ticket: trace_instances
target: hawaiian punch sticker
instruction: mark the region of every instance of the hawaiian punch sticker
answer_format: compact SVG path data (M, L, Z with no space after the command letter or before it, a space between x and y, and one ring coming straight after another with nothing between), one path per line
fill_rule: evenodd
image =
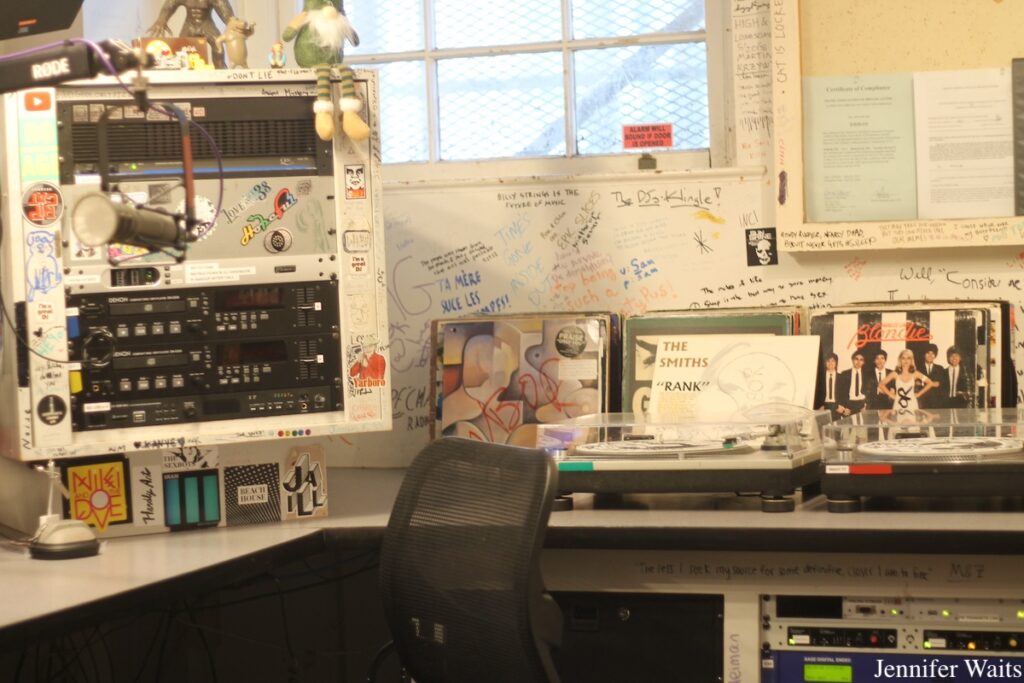
M247 246L257 235L265 233L270 229L272 225L284 218L285 213L297 204L298 200L289 188L283 188L277 192L273 201L273 208L271 213L267 214L253 213L246 218L246 223L242 228L242 235L240 241L241 246Z

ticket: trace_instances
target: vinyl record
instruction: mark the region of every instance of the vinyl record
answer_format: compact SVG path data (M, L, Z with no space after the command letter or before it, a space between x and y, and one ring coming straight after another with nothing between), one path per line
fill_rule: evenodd
M1024 454L1024 441L1012 438L996 437L953 436L947 437L889 439L861 444L856 447L857 455L872 459L891 461L925 461L934 460L944 462L972 461L1001 456L1018 456Z
M578 445L568 457L587 460L602 459L680 459L696 455L727 455L752 452L753 448L746 444L725 447L721 441L700 443L677 441L632 440L601 442Z

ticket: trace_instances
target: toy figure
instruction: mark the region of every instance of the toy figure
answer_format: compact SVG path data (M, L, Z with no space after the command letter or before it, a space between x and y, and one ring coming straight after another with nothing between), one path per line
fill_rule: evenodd
M246 39L252 35L255 29L255 23L249 23L237 17L231 17L227 22L224 32L215 40L218 51L226 45L226 54L228 62L231 68L248 68Z
M342 64L344 43L346 39L354 46L358 46L359 38L344 12L342 0L303 0L303 11L288 24L282 35L284 41L295 40L294 50L297 65L304 68L315 68L317 75L317 100L314 105L316 131L320 138L326 141L332 139L334 132L333 114L334 108L330 93L330 75L332 66L339 66L341 77L340 119L343 131L353 140L366 140L370 133L369 127L357 113L363 104L356 96L352 69Z
M185 7L187 12L186 17L179 34L180 37L197 37L204 38L210 47L214 64L218 68L225 68L224 55L217 42L219 32L212 16L214 10L225 24L235 15L228 0L165 0L157 19L147 32L149 36L162 37L170 34L167 22L179 7Z
M268 59L269 65L273 68L281 68L285 66L287 59L284 50L283 42L278 41L272 44Z

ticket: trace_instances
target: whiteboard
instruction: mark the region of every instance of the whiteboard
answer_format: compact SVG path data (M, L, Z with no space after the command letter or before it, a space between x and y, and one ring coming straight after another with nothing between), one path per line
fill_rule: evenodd
M498 313L567 310L610 310L629 315L650 310L767 305L802 305L812 310L864 300L1006 298L1024 316L1024 250L1016 248L929 249L779 254L773 265L748 265L747 231L767 228L764 203L771 200L763 173L728 172L649 174L463 183L389 186L384 199L394 421L392 432L334 438L329 463L334 466L404 467L427 442L432 411L429 388L430 320L491 311ZM1017 343L1017 368L1024 367Z

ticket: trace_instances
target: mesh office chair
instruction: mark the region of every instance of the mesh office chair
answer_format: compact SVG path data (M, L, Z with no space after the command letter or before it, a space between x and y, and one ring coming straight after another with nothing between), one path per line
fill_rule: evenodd
M380 582L386 616L401 663L417 683L501 683L558 682L549 649L561 642L562 616L552 597L544 593L538 560L557 484L557 468L545 451L446 437L428 445L415 459L406 474L385 532L380 555Z

